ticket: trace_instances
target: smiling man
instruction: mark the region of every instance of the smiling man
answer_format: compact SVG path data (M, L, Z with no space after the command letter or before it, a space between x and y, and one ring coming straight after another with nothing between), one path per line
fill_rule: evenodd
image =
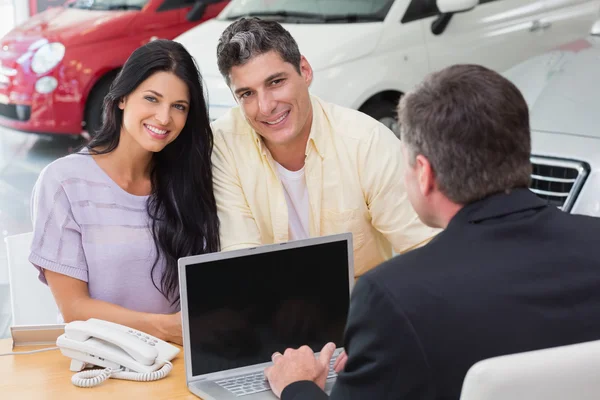
M402 177L404 170L398 139L383 124L360 112L327 103L308 93L314 74L307 59L301 55L296 42L278 22L250 18L236 21L223 32L217 48L218 66L238 104L214 123L213 179L221 227L221 246L226 250L344 232L353 232L355 271L357 277L392 256L392 250L402 253L422 243L437 232L421 223L408 200Z

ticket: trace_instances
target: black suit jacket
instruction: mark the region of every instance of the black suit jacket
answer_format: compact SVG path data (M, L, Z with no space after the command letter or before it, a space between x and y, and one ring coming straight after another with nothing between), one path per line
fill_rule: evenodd
M459 400L463 380L469 368L476 362L495 356L600 339L600 218L570 215L544 203L527 189L517 189L508 194L499 194L465 206L451 221L448 227L426 246L390 260L360 278L353 291L345 335L345 347L349 357L345 370L339 375L330 398L338 400L358 399ZM289 385L282 393L282 400L326 399L327 395L311 382L304 381Z

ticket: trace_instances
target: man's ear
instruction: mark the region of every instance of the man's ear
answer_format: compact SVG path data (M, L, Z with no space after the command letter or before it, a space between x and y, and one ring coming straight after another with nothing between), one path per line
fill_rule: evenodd
M302 55L301 57L300 64L300 72L305 81L308 87L311 83L313 79L313 71L311 66L307 59Z
M424 155L418 154L415 161L418 175L418 181L420 190L423 196L427 197L434 191L435 187L435 175L430 162Z

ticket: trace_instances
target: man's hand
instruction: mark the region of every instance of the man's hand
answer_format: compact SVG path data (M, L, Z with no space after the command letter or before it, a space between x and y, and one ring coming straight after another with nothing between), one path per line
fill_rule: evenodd
M348 359L347 353L344 351L342 351L337 358L335 362L333 367L335 371L335 372L339 374L342 370L344 370L346 363Z
M296 350L288 348L283 355L277 352L272 355L272 360L274 365L265 369L265 376L268 380L274 394L279 398L283 389L293 382L308 380L314 382L323 390L329 370L329 364L336 347L334 343L328 343L322 348L318 360L309 346L303 346Z

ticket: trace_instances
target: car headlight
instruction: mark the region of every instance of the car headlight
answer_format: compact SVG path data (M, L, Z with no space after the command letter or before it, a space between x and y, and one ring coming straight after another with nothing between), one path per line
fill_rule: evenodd
M35 89L38 93L43 94L47 94L52 92L56 89L58 85L58 81L52 76L44 76L37 81L35 85Z
M31 68L35 73L40 74L48 72L61 62L65 53L65 46L58 42L54 42L45 44L35 51L32 61Z

